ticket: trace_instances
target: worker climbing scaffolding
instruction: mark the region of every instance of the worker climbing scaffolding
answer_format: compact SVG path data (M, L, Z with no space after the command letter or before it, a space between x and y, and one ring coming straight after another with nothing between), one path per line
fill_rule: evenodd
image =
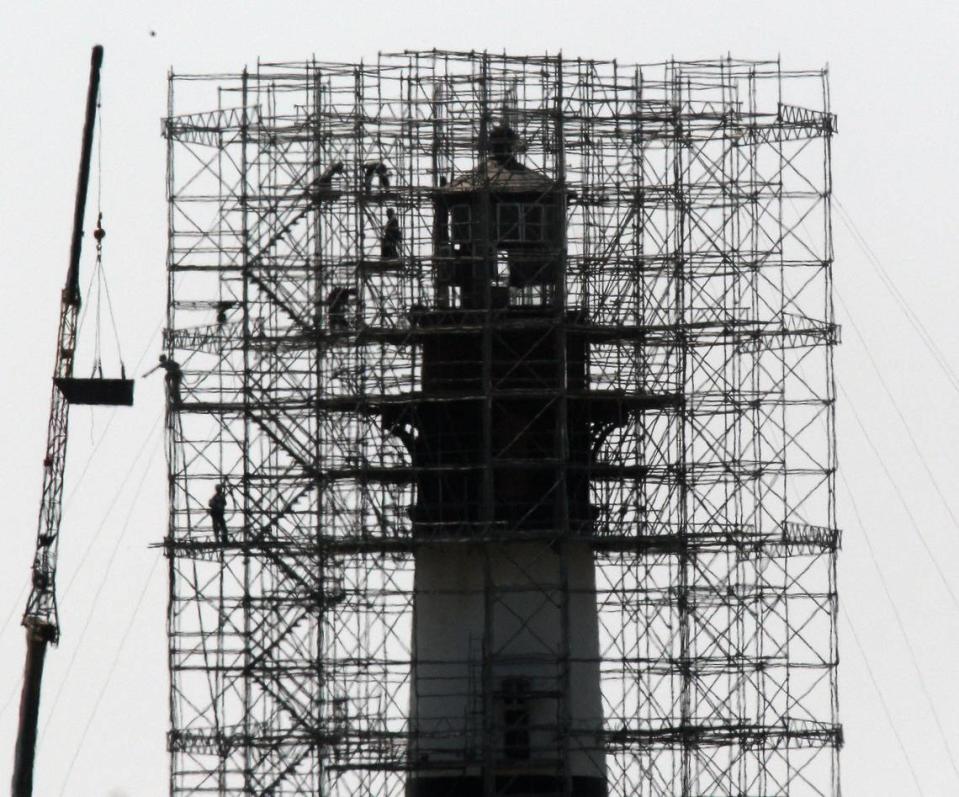
M350 303L357 295L356 289L342 286L338 286L331 289L327 295L326 302L328 309L328 321L330 330L344 330L349 328L348 312Z

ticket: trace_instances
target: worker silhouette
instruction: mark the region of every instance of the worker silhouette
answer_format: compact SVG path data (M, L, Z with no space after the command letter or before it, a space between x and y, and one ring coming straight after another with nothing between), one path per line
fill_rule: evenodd
M226 500L223 483L218 483L215 487L214 493L209 500L208 505L208 510L212 523L215 539L218 544L223 544L228 542L227 526L225 520Z
M364 165L364 191L369 194L372 190L374 177L378 179L379 187L384 190L388 190L390 186L388 167L382 162L369 162Z
M226 323L228 318L227 314L236 304L236 302L231 300L217 301L216 310L217 308L216 319L218 325L222 325Z
M358 295L355 288L333 287L327 295L326 302L328 309L329 326L331 330L346 330L349 326L347 313L350 300Z
M180 407L182 402L180 389L183 377L182 367L173 358L161 353L159 357L158 365L143 374L143 378L162 368L165 372L165 381L169 403L172 408L176 408Z
M395 259L399 257L399 246L402 236L398 218L394 209L390 208L387 211L387 220L381 241L381 257L384 259Z
M342 161L337 161L326 168L323 173L312 182L308 189L308 192L311 200L314 204L318 204L324 200L332 196L333 178L343 173L345 168Z

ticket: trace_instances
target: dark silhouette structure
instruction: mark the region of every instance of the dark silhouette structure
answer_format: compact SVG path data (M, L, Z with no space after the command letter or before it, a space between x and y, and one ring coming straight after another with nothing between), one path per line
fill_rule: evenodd
M385 259L391 259L399 257L399 246L402 239L402 234L397 216L394 209L390 208L387 211L387 220L384 226L384 230L381 247L381 256Z
M725 60L634 67L564 58L433 52L381 56L375 64L265 64L231 78L216 75L220 111L198 112L173 100L201 85L172 78L168 120L172 217L187 214L195 226L170 229L168 345L187 364L179 424L170 424L171 716L172 793L529 797L838 795L839 724L836 713L835 462L832 351L838 337L831 301L829 142L835 129L822 72L787 72L778 63ZM231 546L211 546L196 486L225 477L234 488ZM216 250L195 246L197 228Z
M226 496L224 492L224 486L221 484L217 484L211 497L208 503L208 511L210 516L214 534L214 537L217 542L224 543L228 542L228 531L225 518L226 506Z
M48 647L59 643L60 630L56 583L68 436L69 408L71 404L129 406L133 403L133 381L127 379L121 362L121 379L103 379L98 356L92 378L76 378L74 371L81 303L80 272L83 231L97 113L103 48L97 44L92 49L80 159L75 198L71 247L65 284L60 293L60 309L45 453L43 460L43 483L35 549L31 570L31 588L22 620L26 635L26 652L11 787L13 797L32 796L37 731L44 665ZM105 234L100 213L94 235L99 267Z

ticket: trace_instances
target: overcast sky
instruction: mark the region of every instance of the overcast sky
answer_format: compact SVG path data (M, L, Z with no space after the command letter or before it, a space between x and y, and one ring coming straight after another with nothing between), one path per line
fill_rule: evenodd
M844 342L838 354L840 509L845 545L840 560L840 707L847 743L841 760L846 795L957 795L959 774L946 744L959 756L959 531L957 391L957 303L959 242L957 158L959 5L940 2L576 2L277 2L5 2L0 6L0 329L3 524L0 589L0 790L9 782L23 653L22 610L35 533L59 298L67 260L90 46L104 44L102 202L107 232L105 257L128 369L139 373L158 353L165 298L165 152L159 122L166 109L166 72L225 72L263 60L358 60L384 50L431 47L538 53L562 49L567 55L637 62L715 57L776 58L788 68L830 67L833 107L840 121L833 162L835 194L878 259L870 259L836 213L836 280ZM149 547L165 535L166 500L161 423L162 378L139 381L135 410L72 412L60 578L62 645L50 653L44 687L36 794L41 795L161 795L167 793L166 567L158 550ZM113 353L105 351L104 366L115 370ZM928 332L942 358L923 340Z

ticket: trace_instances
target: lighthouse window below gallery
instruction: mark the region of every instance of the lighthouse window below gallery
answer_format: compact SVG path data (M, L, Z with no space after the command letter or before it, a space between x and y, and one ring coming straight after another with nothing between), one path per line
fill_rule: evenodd
M530 708L529 703L530 683L527 678L519 677L503 678L502 684L504 729L503 746L506 758L514 760L528 760L530 756Z
M463 204L455 205L451 208L451 226L452 240L455 242L466 242L470 241L472 237L471 230L471 209L469 205Z

